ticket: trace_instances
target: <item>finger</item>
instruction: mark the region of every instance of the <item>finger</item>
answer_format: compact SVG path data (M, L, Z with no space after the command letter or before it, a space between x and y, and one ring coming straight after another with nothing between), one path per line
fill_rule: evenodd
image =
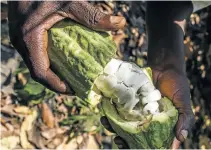
M162 95L167 96L173 103L176 108L179 112L179 117L176 126L176 137L179 141L183 142L187 137L188 133L191 129L194 124L194 116L191 108L190 99L190 94L189 85L185 76L186 75L180 75L182 74L175 71L171 70L169 71L160 73L157 78L158 80L157 84L159 89L160 90Z
M20 2L21 4L20 3L21 8L20 11L23 11L23 8L25 11L21 13L24 13L27 17L27 19L23 26L23 31L24 33L28 32L39 25L42 22L57 10L58 10L63 3L62 2L50 1L32 1L30 2ZM33 6L37 6L33 8L32 6ZM30 8L28 8L25 6L27 6ZM28 11L26 10L27 8L28 10ZM30 7L29 6L30 5L31 5ZM56 19L55 21L57 21ZM26 4L23 4L24 3Z
M191 108L190 100L190 96L189 89L184 87L186 86L185 85L188 85L188 83L186 84L182 87L184 88L180 87L180 91L179 89L176 93L175 92L173 98L173 102L175 106L178 109L179 113L179 117L176 126L176 138L180 141L182 142L187 138L188 134L191 130L191 129L195 122L194 115ZM188 90L185 90L186 89Z
M129 147L124 139L119 136L118 136L114 138L114 141L116 145L117 145L119 149L129 149Z
M29 52L29 61L31 62L31 66L30 70L31 72L32 78L39 82L43 84L52 90L61 93L72 93L69 87L62 81L60 79L50 68L50 64L47 52L47 46L48 42L47 31L54 23L59 21L63 19L64 18L58 15L53 15L47 19L40 25L35 28L30 32L24 36L24 40L26 44L26 46Z
M176 138L180 141L182 142L187 138L188 134L190 131L195 121L194 122L194 118L193 114L181 114L180 113L179 118L176 125Z
M178 139L177 141L177 138L174 138L173 142L171 146L171 148L172 150L179 149L181 143Z
M109 131L113 133L115 133L115 132L109 122L107 118L107 117L104 116L100 118L101 124Z
M125 18L120 16L113 16L106 14L102 12L96 7L95 7L87 2L79 1L72 1L74 2L70 2L63 8L59 12L62 16L71 18L84 25L96 30L101 30L105 31L112 30L114 31L122 28L125 26L126 22Z

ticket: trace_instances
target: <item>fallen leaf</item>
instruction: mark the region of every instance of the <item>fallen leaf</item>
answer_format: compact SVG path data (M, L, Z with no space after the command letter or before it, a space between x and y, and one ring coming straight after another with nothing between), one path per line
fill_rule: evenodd
M138 47L141 47L142 46L144 42L145 34L142 34L139 39L138 42Z
M12 104L12 100L10 95L8 95L1 91L1 107L5 106L6 105Z
M8 119L6 119L1 116L0 120L1 124L5 125L8 121L6 120Z
M19 114L23 114L26 115L31 113L30 109L28 108L30 107L22 106L18 106L16 107L12 110L15 110L13 111Z
M95 139L99 146L102 142L102 137L100 133L95 133L97 134L93 135Z
M51 129L50 129L42 131L41 134L44 138L49 139L50 139L54 138L57 134L57 132L55 128Z
M36 119L38 115L38 114L36 110L33 110L31 114L27 116L26 117L23 122L21 126L20 136L21 146L25 149L30 149L35 147L28 141L27 135L27 131L30 131L33 127L33 123Z
M63 142L61 143L63 144L61 144L55 149L60 150L70 150L68 149L74 150L79 149L79 144L82 144L77 142L84 142L79 139L82 139L83 141L83 136L81 135L76 137L75 137L70 140L69 141L68 137L65 137Z
M59 105L60 104L62 103L66 96L67 95L63 95L62 94L55 96L55 99Z
M42 115L42 119L45 124L50 128L54 128L55 124L55 119L53 114L49 106L48 106L45 102L41 104Z
M25 78L23 74L24 73L18 73L17 77L19 81L20 81L22 85L25 85L27 82L26 76Z
M81 135L76 138L77 139L78 149L87 149L88 144L87 146L88 143L89 137L87 133L85 133Z
M37 124L35 124L31 130L27 131L27 133L28 141L37 147L37 148L42 149L46 149L45 145L49 142L44 138L41 136L40 128L39 128Z
M113 14L113 10L112 9L109 5L102 3L101 4L100 3L98 7L100 7L101 11L102 11L107 14L111 14L109 15Z
M113 35L113 39L117 46L119 49L119 47L121 43L126 37L125 33L123 31L121 32L117 33L119 34Z
M94 137L95 136L90 135L86 133L83 134L73 138L72 139L68 141L68 139L66 136L64 139L62 143L63 144L61 144L55 149L60 150L67 150L72 149L70 150L81 149L99 149L99 145L96 141Z
M3 125L1 122L0 134L1 132L1 138L5 138L6 137L19 135L20 131L19 133L19 129L17 129L15 125L12 124L12 125L8 123L4 123Z
M9 123L5 123L4 127L5 126L8 130L8 131L12 131L10 132L14 131L14 127Z
M14 133L11 131L1 131L1 136L2 140L4 138L6 138L10 136L14 136Z
M6 114L12 117L14 116L17 117L22 118L26 116L27 115L19 114L13 111L15 107L15 105L11 104L7 105L5 105L5 106L1 108L1 113Z
M52 141L47 144L47 147L50 149L54 149L63 142L64 137L62 136L58 137L57 137L52 140Z
M2 134L3 131L7 131L8 130L1 122L0 126L1 126L0 131Z
M15 149L20 142L20 140L18 136L8 136L10 137L2 138L0 142L1 142L1 150L8 150Z
M88 138L86 149L99 149L100 148L99 145L95 139L93 135L89 135Z

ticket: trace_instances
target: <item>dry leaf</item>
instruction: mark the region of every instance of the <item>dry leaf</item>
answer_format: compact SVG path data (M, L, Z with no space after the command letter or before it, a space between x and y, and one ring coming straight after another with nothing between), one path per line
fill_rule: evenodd
M63 102L64 96L65 95L57 95L55 98L56 102L59 104L61 104Z
M53 114L50 108L46 103L42 103L41 105L42 113L42 119L45 124L50 128L53 128L55 125L55 119Z
M142 34L138 41L138 47L141 47L143 44L145 40L144 41L145 35L146 34Z
M8 119L6 119L1 116L0 120L1 124L5 125L8 121L6 120Z
M41 136L40 128L39 128L37 124L35 124L31 130L27 131L28 141L30 142L38 148L41 149L46 149L45 145L49 142Z
M121 30L120 30L118 34L114 35L113 34L113 39L117 46L119 49L119 47L121 43L126 37L125 33ZM121 31L121 32L120 33L120 31Z
M100 148L93 135L89 135L88 138L86 149L99 149Z
M58 105L58 110L57 108L58 111L63 113L66 114L68 113L68 111L67 107L63 104L62 103L59 107Z
M55 137L56 135L63 134L67 131L67 129L59 128L54 128L52 129L48 129L41 132L41 135L45 138L47 139L51 139Z
M25 78L24 75L22 73L18 73L17 77L19 81L20 81L22 85L25 85L27 82L26 76Z
M63 142L63 137L57 137L54 139L49 143L48 143L47 147L50 149L54 149Z
M22 114L26 115L31 113L30 109L28 108L30 107L22 106L18 106L13 109L16 113L21 114Z
M26 149L34 148L34 147L28 140L27 135L27 131L30 131L33 127L33 123L36 119L38 115L37 111L35 110L33 110L32 113L25 118L21 126L20 137L21 142L21 146Z
M72 139L68 142L66 141L68 141L67 136L65 139L62 144L57 147L57 150L67 150L71 149L71 150L75 149L73 150L78 149L99 149L99 146L96 141L94 137L95 136L90 135L86 133L83 133L85 134L76 137Z
M15 105L11 104L7 105L6 105L2 108L1 109L1 113L6 114L12 117L13 116L23 118L21 117L25 117L25 115L21 114L19 114L13 111L13 110L15 107Z
M68 149L74 150L79 149L79 144L77 140L79 137L80 136L73 138L68 142L67 143L68 139L67 137L66 137L62 144L61 144L55 149L60 150L70 150ZM82 135L81 137L83 138Z
M112 9L109 5L102 3L101 3L99 7L101 7L101 9L104 13L112 15L110 14L113 14L113 10Z
M20 140L18 136L11 136L1 139L0 143L1 141L1 150L8 150L15 149L20 142Z
M123 57L123 55L121 51L120 46L123 41L126 37L126 36L123 30L119 30L117 34L113 34L113 39L116 44L117 48L117 57L120 59L124 58Z
M63 141L62 144L61 144L55 149L58 150L71 150L69 149L73 150L78 149L78 144L77 146L76 138L73 139L68 142L68 136L66 136Z
M8 95L1 91L1 107L5 106L6 105L12 104L12 100L10 95Z
M8 130L1 122L0 127L1 125L0 131L1 133Z
M15 131L14 130L13 124L12 126L10 123L5 123L5 125L4 126L8 129L6 130L13 132L11 131Z
M100 133L95 133L97 134L93 135L96 141L99 145L102 143L102 137Z
M54 138L57 134L56 128L52 128L54 129L45 130L41 132L41 134L44 138L49 139L50 139Z

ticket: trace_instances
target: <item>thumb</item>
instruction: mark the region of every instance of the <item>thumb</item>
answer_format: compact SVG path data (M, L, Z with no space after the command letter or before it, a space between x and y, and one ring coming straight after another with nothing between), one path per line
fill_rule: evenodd
M180 141L182 142L187 138L188 134L193 126L195 122L194 115L191 108L190 100L190 96L189 90L187 82L186 84L183 84L183 85L174 95L172 99L175 106L179 112L179 117L176 126L176 138ZM182 82L185 83L185 81ZM178 82L180 81L179 79Z
M173 94L172 101L174 105L177 109L179 113L179 117L176 126L176 137L179 141L183 142L187 137L191 130L191 129L195 122L194 117L194 115L191 108L190 100L190 96L189 89L187 81L180 79L182 80L177 80L178 82L176 83L181 83L183 84L178 84L178 90ZM184 82L181 82L182 81Z
M120 29L124 27L126 22L125 18L120 16L113 16L106 14L102 12L98 8L87 2L81 1L72 1L74 2L70 2L63 8L61 8L61 9L63 13L60 13L62 16L71 18L80 23L93 29L97 30L101 30L106 31L110 30L114 31Z
M185 75L182 74L177 72L174 70L167 70L166 72L162 72L162 74L160 73L161 75L154 73L154 78L155 76L158 80L157 82L158 88L161 92L161 94L169 98L172 102L178 111L179 113L179 117L176 126L176 137L179 141L183 142L187 137L187 136L195 122L193 113L191 108L190 97L190 91L188 82Z
M191 128L193 125L195 121L194 120L194 116L192 112L188 112L190 113L181 114L180 113L179 118L176 125L176 137L179 141L183 142L187 137L189 132L190 132Z

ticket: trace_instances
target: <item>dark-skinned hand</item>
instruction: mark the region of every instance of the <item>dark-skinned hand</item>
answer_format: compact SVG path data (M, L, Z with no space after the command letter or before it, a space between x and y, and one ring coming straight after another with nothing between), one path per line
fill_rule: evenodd
M24 1L8 1L8 7L9 31L10 39L13 45L17 50L19 52L30 71L32 78L36 81L44 85L50 89L57 92L62 93L66 93L71 94L72 92L71 88L54 73L51 67L49 60L47 51L48 39L47 32L53 25L62 20L66 18L72 19L86 26L96 30L117 30L124 27L125 23L125 18L118 16L111 16L103 13L97 8L93 6L87 2L77 1Z
M37 81L48 87L50 89L60 93L71 93L71 88L66 84L55 74L51 68L47 52L48 39L47 38L47 31L56 23L66 18L72 19L93 29L98 30L116 30L124 27L125 23L125 19L122 17L115 17L105 14L101 12L95 7L86 2L66 2L58 2L26 1L22 2L21 1L17 2L8 2L9 8L8 16L9 22L9 29L11 42L18 51L29 69L32 77ZM170 99L173 98L173 102L180 112L180 118L177 124L177 131L180 131L184 129L187 129L189 124L192 119L189 103L185 102L180 102L180 98L184 98L190 99L187 95L190 93L188 92L184 95L181 89L184 88L185 90L188 86L184 75L175 77L172 77L174 70L167 70L157 73L153 69L153 75L156 74L154 81L156 85L163 95L168 96ZM122 142L121 138L117 137L115 141L116 141L117 145ZM169 84L165 78L169 78L172 84L167 88ZM177 132L177 138L180 139L180 132ZM175 88L171 88L173 83L175 83ZM126 147L123 141L122 147ZM166 92L165 88L169 89ZM187 121L187 124L182 123Z
M178 121L175 128L175 133L176 137L173 142L171 148L174 149L178 149L181 141L182 143L187 137L188 133L191 129L194 123L194 116L191 108L190 99L190 92L188 80L187 80L185 71L184 48L183 40L184 34L185 23L187 18L189 17L193 10L191 2L147 2L146 22L147 26L148 42L148 64L150 68L151 66L153 77L153 82L156 88L161 92L162 96L166 96L171 100L178 111L179 115ZM113 141L119 146L117 147L126 149L128 146L121 137L117 136ZM106 117L102 117L101 121L105 128L109 130L114 132Z

